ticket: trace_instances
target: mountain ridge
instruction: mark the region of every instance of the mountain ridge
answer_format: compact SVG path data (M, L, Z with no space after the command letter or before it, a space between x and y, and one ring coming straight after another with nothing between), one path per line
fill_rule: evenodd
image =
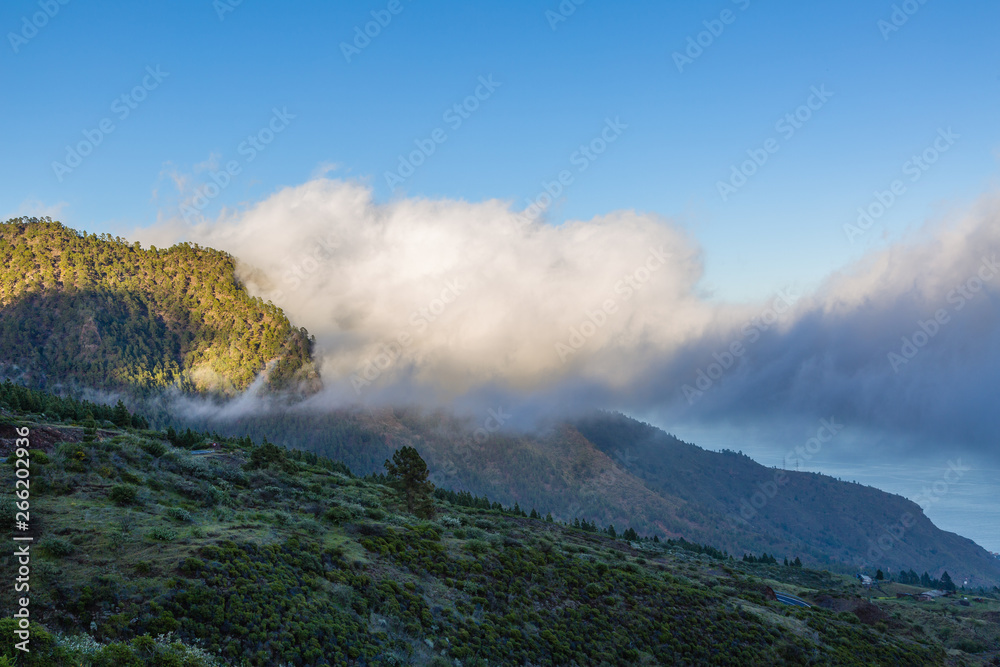
M133 393L135 406L148 406L153 424L213 429L236 436L246 435L329 456L364 474L376 472L398 447L412 445L426 458L434 479L443 487L485 495L511 505L546 507L563 520L577 519L710 544L736 554L763 551L798 556L817 566L837 568L916 568L938 575L946 569L985 583L1000 583L1000 563L971 541L936 528L916 505L900 497L822 475L769 469L733 452L710 452L620 414L594 413L566 421L553 420L542 432L496 431L483 440L470 422L453 415L399 408L367 413L343 409L311 414L304 405L265 401L235 422L163 414L158 391L171 386L195 395L233 397L260 379L266 392L311 392L319 388L308 331L294 328L279 308L249 295L236 276L236 260L229 254L187 243L160 250L104 235L82 234L51 220L18 218L0 226L0 353L1 371L30 385L60 389L59 384Z

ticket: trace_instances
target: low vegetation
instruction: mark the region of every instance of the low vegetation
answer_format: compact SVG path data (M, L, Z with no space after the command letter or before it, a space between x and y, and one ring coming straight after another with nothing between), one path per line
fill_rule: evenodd
M7 409L1 429L24 424L48 439L32 443L32 517L37 543L32 562L32 654L14 656L11 619L0 621L3 652L27 665L565 665L680 664L923 665L987 663L1000 651L998 596L982 590L967 607L950 598L923 604L910 599L869 601L856 581L844 576L781 563L771 555L740 560L716 549L685 541L642 538L630 528L564 525L541 513L452 492L431 494L418 458L407 452L388 463L387 476L355 477L342 464L310 454L240 439L219 439L207 449L177 447L164 432L127 428L100 429L93 442L80 442L80 424L53 423ZM774 589L800 596L814 604L809 608L784 606L773 599ZM10 589L1 593L5 609L14 606ZM3 465L3 483L9 487L13 469ZM11 556L4 555L4 571L11 571Z

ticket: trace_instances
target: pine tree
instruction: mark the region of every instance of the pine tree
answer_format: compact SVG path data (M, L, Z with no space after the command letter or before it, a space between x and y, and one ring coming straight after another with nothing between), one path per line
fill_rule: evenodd
M95 441L97 432L97 425L94 419L93 414L88 412L84 422L84 429L83 442L87 443L91 443Z
M414 448L408 446L404 446L394 452L392 461L387 459L384 465L393 487L403 494L408 511L422 518L430 518L433 514L432 496L434 489L434 485L428 481L429 472L425 462Z
M119 399L113 411L113 416L111 421L117 426L122 427L126 427L131 426L132 418L127 408L124 404L122 400Z

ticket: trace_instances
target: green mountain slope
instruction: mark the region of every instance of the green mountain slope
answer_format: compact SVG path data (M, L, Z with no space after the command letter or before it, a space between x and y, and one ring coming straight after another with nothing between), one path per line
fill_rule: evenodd
M268 369L267 384L270 389L286 389L302 383L314 386L319 381L311 362L311 341L305 331L293 328L279 308L249 296L236 279L234 259L225 253L185 243L166 249L146 248L107 236L84 235L50 220L19 218L0 225L0 372L42 388L66 384L99 389L143 392L170 387L228 395L246 389L263 370Z
M397 493L377 480L355 478L340 464L308 454L231 439L204 455L172 446L161 432L107 428L89 436L78 424L41 422L5 410L0 432L0 455L12 456L0 469L1 484L12 485L15 427L31 429L31 531L31 586L32 650L24 665L400 665L626 665L700 664L709 665L936 665L944 662L947 649L955 659L978 661L1000 646L1000 632L983 625L1000 607L989 595L974 608L955 607L945 622L927 618L910 602L864 602L851 578L800 568L752 564L701 554L689 544L625 541L506 511L477 509L437 501L431 521L406 514ZM0 595L6 620L0 620L1 652L13 656L13 591L7 586ZM786 606L774 601L773 590L799 595L815 605L809 608ZM6 551L0 560L4 572L14 567L14 557ZM934 622L950 626L946 646ZM4 529L12 528L8 507L3 508Z
M897 571L906 568L926 569L938 577L944 570L960 568L962 577L978 583L1000 584L1000 561L967 538L936 528L916 503L873 487L842 481L820 474L778 470L761 466L748 457L732 452L714 453L683 442L655 428L620 415L602 413L575 423L580 432L602 452L625 451L634 463L628 470L657 494L682 498L716 517L724 517L724 522L703 538L736 551L741 547L727 539L727 534L739 535L748 549L782 553L805 552L814 563L845 563L857 568Z
M374 413L344 411L322 414L301 410L244 415L234 422L193 421L195 427L272 441L333 457L364 474L380 471L382 462L399 446L414 446L427 461L435 482L446 488L468 490L512 506L516 502L526 509L543 507L562 520L582 519L645 533L709 543L737 554L767 552L846 572L912 569L939 577L945 570L977 585L1000 585L1000 561L970 540L938 529L914 502L894 494L818 474L777 471L736 453L714 453L680 441L656 428L619 415L602 413L538 433L496 433L485 439L473 435L478 425L452 416L396 409ZM741 514L763 487L766 502L745 520ZM778 472L785 474L772 490L768 485Z

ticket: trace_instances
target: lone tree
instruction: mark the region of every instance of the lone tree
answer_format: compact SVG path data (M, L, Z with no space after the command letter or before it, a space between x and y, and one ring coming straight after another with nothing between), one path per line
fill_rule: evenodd
M97 430L97 425L92 414L88 413L83 424L84 424L83 443L91 443L96 440Z
M113 415L112 420L115 425L121 427L128 427L132 425L131 415L122 400L119 400L113 410Z
M404 495L408 511L422 518L429 518L433 516L433 509L432 496L434 489L434 485L428 481L429 472L425 462L414 448L405 446L395 451L391 461L387 459L384 464L392 486Z

